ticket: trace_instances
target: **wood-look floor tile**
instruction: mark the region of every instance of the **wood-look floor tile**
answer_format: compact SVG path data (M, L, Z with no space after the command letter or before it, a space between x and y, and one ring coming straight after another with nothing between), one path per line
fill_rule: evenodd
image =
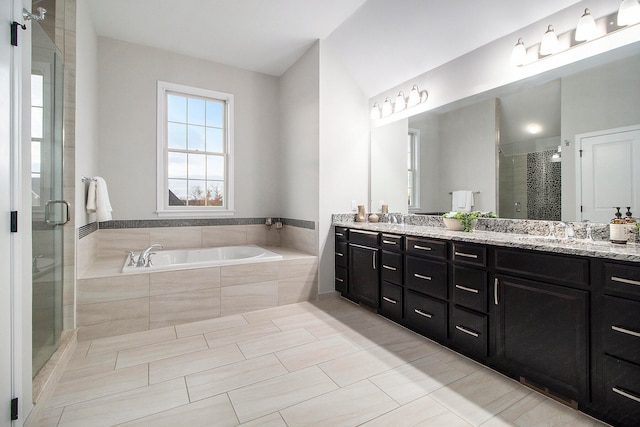
M120 369L126 367L150 362L202 350L209 349L203 335L198 335L191 337L181 338L169 341L162 342L120 351L118 357L116 364L116 369Z
M300 426L319 426L348 427L355 426L390 411L399 406L396 402L369 381L365 380L342 388L285 409L280 412L289 427Z
M210 349L189 353L156 361L150 363L149 368L149 380L150 384L165 381L169 379L180 377L215 368L237 362L245 360L244 356L235 343Z
M285 374L288 372L285 368L274 355L270 354L265 356L232 364L190 375L189 374L186 378L190 398L192 402L226 392Z
M374 375L384 372L388 370L405 364L405 361L390 353L384 349L379 347L374 347L367 350L358 352L317 365L332 378L338 385L343 386L349 385L360 381Z
M160 383L117 394L83 403L71 405L65 408L60 421L59 427L90 427L112 426L184 405L189 403L184 378Z
M275 413L267 415L263 417L240 424L238 427L287 427L279 412L275 412Z
M297 330L286 331L264 337L256 338L251 340L239 342L238 346L247 359L256 357L295 347L318 340L310 333L302 328Z
M248 323L243 316L238 314L239 315L234 315L221 317L184 324L175 326L176 333L178 338L182 338L188 336L197 335L212 332L245 325Z
M400 407L361 425L364 427L415 427L420 426L473 427L468 423L428 396L425 396Z
M210 348L253 339L264 337L279 333L282 331L270 321L268 322L249 324L241 326L228 328L204 334L205 338Z
M56 407L68 405L118 393L148 385L148 366L145 364L119 370L94 375L87 377L78 378L64 382L58 384L49 401L48 407Z
M177 426L194 427L210 427L214 425L217 427L230 427L238 425L238 421L227 394L221 394L219 395L165 411L129 422L119 425L123 427L173 427Z
M112 337L93 340L88 351L88 355L102 352L123 350L160 342L172 340L176 338L175 330L173 327L165 328L128 334Z
M289 371L291 372L334 359L349 354L359 351L360 349L341 336L337 336L322 340L313 342L275 353L278 358Z
M314 366L245 387L229 392L229 396L238 417L241 422L252 420L333 390L338 388L332 380L316 366Z

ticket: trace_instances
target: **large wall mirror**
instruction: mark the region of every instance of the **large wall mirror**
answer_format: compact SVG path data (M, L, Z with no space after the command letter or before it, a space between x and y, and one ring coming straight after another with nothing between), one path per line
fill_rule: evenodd
M614 214L613 206L630 206L640 215L640 79L640 42L561 68L389 124L372 129L371 152L371 209L376 210L383 201L394 211L435 214L451 210L451 192L458 190L474 191L474 210L492 211L505 218L607 222Z

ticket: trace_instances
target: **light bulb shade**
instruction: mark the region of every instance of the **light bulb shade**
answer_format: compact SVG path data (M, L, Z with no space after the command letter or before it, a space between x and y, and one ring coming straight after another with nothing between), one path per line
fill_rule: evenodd
M549 25L547 30L543 36L540 46L540 54L544 56L546 55L550 55L557 52L559 49L559 43L553 27L552 25Z
M398 112L403 111L406 107L406 100L402 91L400 91L397 96L396 99L394 106L394 112Z
M527 54L525 46L522 38L519 38L512 52L511 57L511 64L515 66L520 66L524 65L526 60Z
M374 103L373 107L372 108L370 117L374 120L380 119L381 115L380 107L378 103Z
M640 5L637 0L623 0L619 8L617 18L617 25L620 26L634 25L640 22Z
M597 29L595 21L588 8L587 8L582 16L578 22L576 29L575 36L575 41L586 41L591 40L597 37Z
M407 104L408 104L408 107L412 107L419 104L420 102L421 96L417 85L413 85L413 86L410 92Z
M381 111L381 115L382 117L386 117L392 114L393 110L391 100L387 97L384 102Z

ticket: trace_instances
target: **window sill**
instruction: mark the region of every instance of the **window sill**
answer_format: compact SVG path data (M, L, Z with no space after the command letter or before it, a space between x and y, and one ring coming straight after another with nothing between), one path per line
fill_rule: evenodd
M235 215L235 211L227 210L222 211L218 210L161 210L154 212L161 218L191 218L198 217L196 218L215 217L226 217Z

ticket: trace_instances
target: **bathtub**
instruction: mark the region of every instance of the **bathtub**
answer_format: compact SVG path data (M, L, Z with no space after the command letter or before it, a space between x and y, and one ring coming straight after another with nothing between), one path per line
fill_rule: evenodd
M250 245L243 246L234 246L207 248L172 250L158 250L150 256L151 264L149 267L144 267L128 266L128 255L126 258L121 273L128 274L143 273L178 270L209 267L261 262L277 261L283 259L281 255L258 246Z

